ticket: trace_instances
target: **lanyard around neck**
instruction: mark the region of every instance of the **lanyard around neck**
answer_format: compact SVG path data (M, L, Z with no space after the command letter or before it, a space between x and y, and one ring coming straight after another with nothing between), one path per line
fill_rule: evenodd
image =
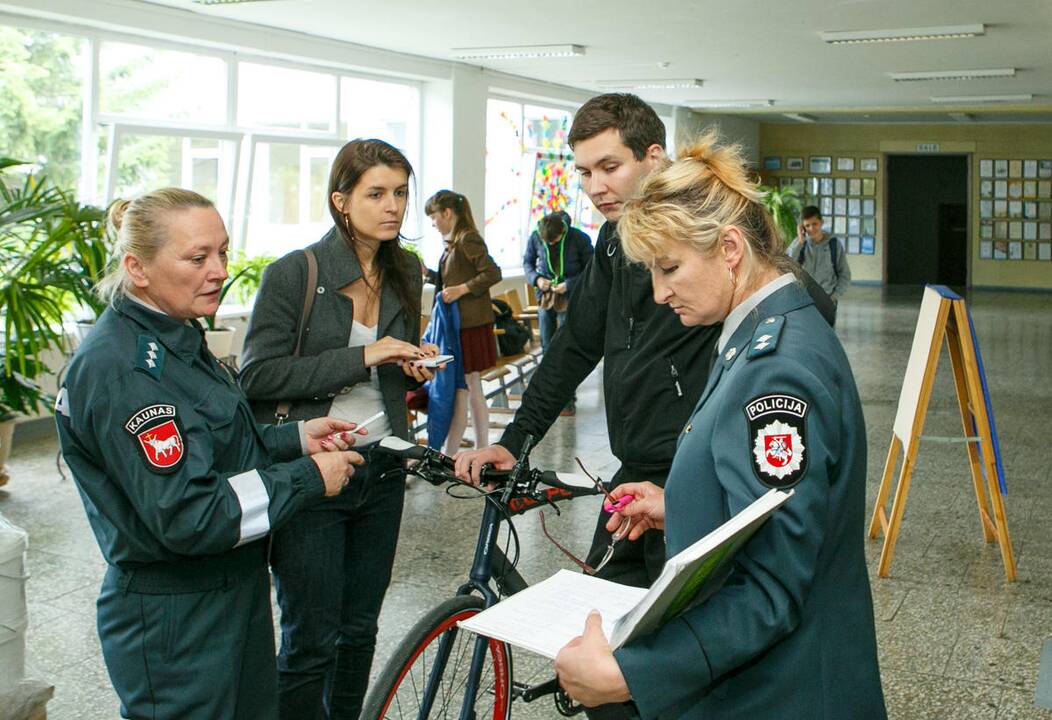
M553 284L559 284L565 273L564 255L565 247L566 234L565 230L560 239L559 259L560 269L559 273L555 272L551 262L550 245L542 237L541 241L544 245L545 249L548 268L553 277Z

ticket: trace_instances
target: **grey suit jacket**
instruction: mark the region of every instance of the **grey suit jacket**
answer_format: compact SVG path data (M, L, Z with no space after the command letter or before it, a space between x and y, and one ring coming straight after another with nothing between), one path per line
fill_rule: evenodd
M386 364L370 369L364 365L364 346L347 346L353 319L353 301L336 291L363 276L356 256L334 226L320 241L311 246L318 260L318 283L299 358L293 356L306 287L307 267L304 251L294 251L271 264L264 273L244 343L241 383L259 422L273 422L277 403L283 400L291 401L290 421L327 415L336 395L348 392L355 383L370 382L372 372L378 372L385 409L395 435L408 438L405 391L417 385L395 364ZM405 270L418 305L406 313L390 283L382 284L377 338L389 336L419 345L421 280L418 262L408 257Z

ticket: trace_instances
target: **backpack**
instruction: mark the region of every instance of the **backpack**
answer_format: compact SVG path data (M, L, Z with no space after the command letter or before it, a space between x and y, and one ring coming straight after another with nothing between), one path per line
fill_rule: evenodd
M494 323L495 327L504 331L502 334L496 336L499 354L506 357L522 353L526 345L531 338L531 332L524 324L514 319L511 307L504 301L497 299L491 300L495 317Z
M839 239L835 236L831 236L826 242L830 242L830 256L834 274L838 276L837 269L837 262L840 243ZM804 241L800 247L796 260L799 265L803 265L804 258L807 245Z

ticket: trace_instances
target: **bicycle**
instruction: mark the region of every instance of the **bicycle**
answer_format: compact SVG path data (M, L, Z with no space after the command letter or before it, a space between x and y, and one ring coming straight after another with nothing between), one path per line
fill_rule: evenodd
M531 686L514 680L510 647L505 643L458 630L457 624L528 586L497 542L500 524L507 520L510 538L516 536L512 516L584 495L602 494L601 480L581 475L529 469L526 459L533 441L529 437L513 469L501 471L486 467L481 474L486 491L464 482L454 476L452 459L434 450L393 438L384 438L373 452L384 452L413 463L406 471L436 486L466 486L479 492L486 500L468 580L461 585L454 596L436 605L419 620L399 643L367 694L361 716L362 720L397 718L458 718L462 720L509 720L514 699L527 703L554 694L557 710L568 717L583 710L563 693L556 678Z

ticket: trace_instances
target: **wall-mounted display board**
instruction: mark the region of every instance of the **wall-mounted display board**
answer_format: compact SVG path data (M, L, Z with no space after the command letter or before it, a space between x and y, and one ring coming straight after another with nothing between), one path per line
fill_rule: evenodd
M832 175L832 156L810 156L808 166L811 176L771 176L767 178L768 184L794 188L805 205L817 205L824 219L823 230L841 239L849 254L874 255L876 248L876 178L870 177L864 178Z
M979 209L978 240L980 260L1052 261L1052 159L1024 159L980 158L976 201Z

